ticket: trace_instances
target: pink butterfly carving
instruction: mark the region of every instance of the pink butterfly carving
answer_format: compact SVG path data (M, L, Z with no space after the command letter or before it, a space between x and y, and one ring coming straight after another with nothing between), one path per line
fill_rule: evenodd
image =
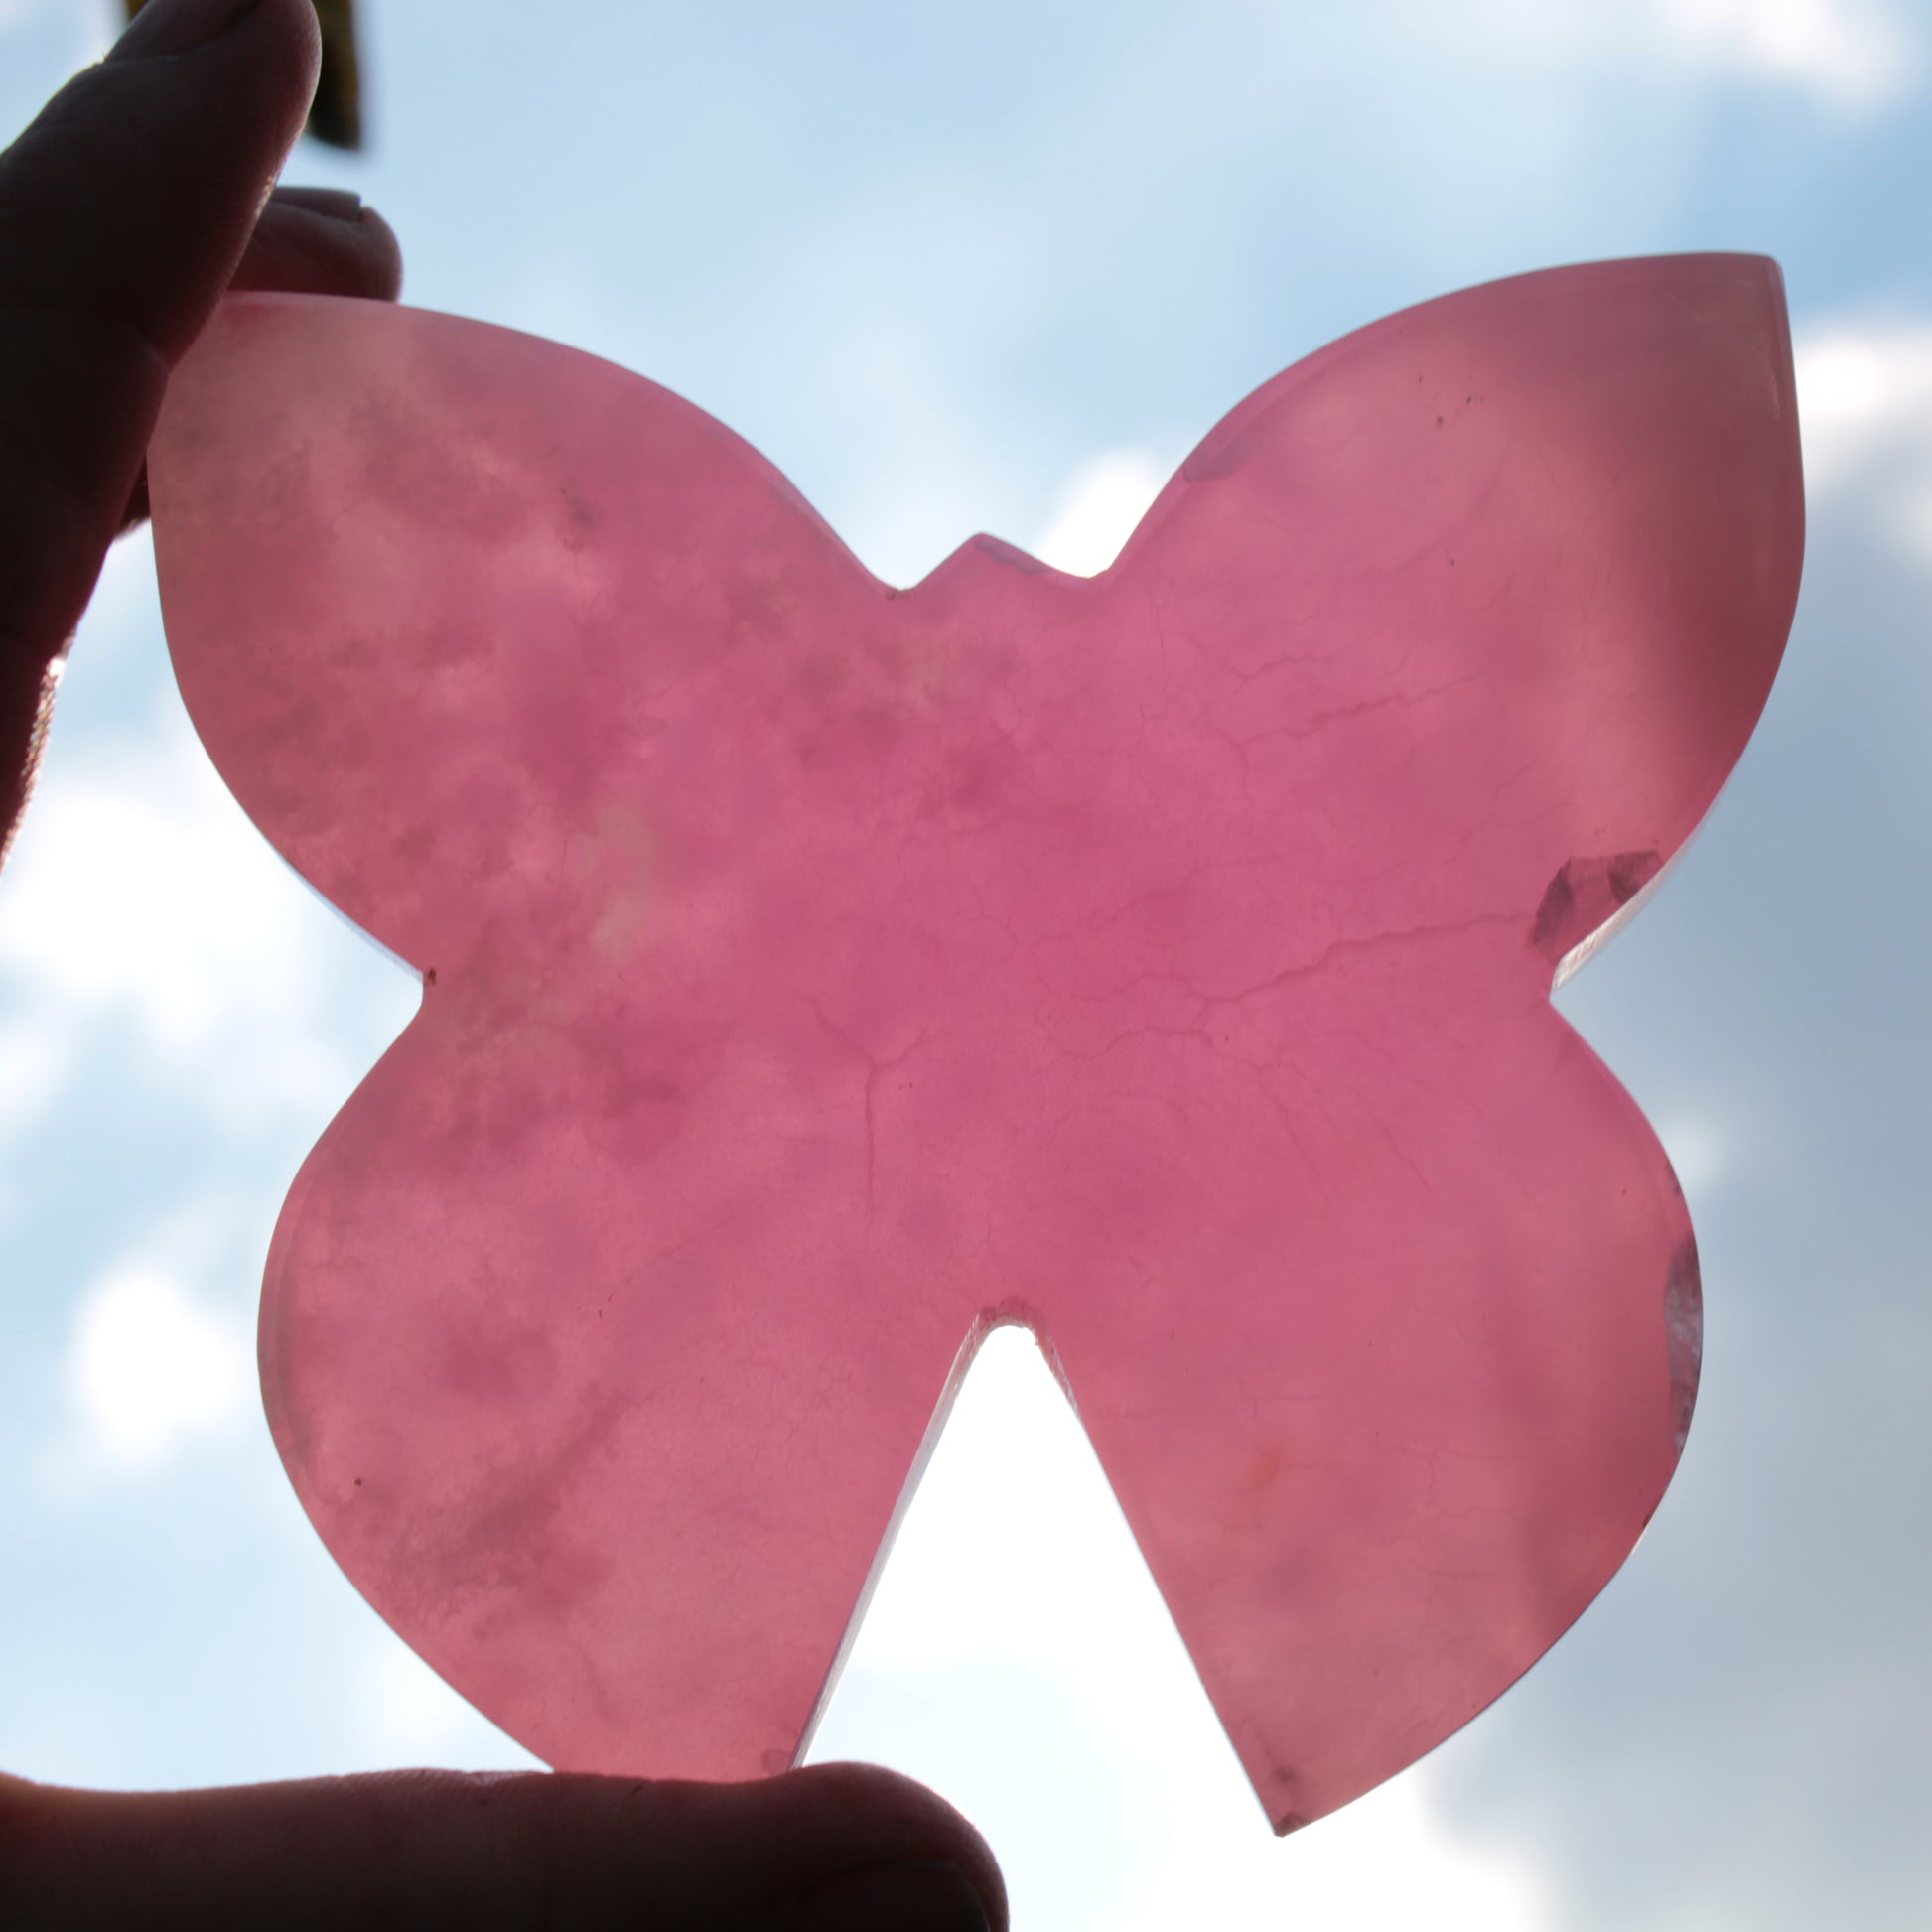
M651 383L551 344L426 313L288 296L230 300L175 380L151 467L167 623L189 711L236 797L302 876L424 976L423 1009L326 1132L290 1193L266 1272L260 1358L273 1433L304 1504L348 1576L429 1663L534 1752L568 1768L728 1778L783 1767L801 1749L926 1445L988 1325L1025 1321L1047 1347L1269 1817L1286 1832L1388 1778L1492 1701L1576 1619L1632 1548L1676 1467L1697 1383L1701 1301L1691 1223L1665 1158L1630 1098L1549 1004L1553 974L1629 911L1690 835L1742 751L1770 687L1794 605L1803 539L1799 445L1780 276L1768 260L1710 255L1562 268L1437 300L1342 340L1257 390L1188 459L1108 572L1075 580L981 536L907 592L875 581L771 466L710 417Z

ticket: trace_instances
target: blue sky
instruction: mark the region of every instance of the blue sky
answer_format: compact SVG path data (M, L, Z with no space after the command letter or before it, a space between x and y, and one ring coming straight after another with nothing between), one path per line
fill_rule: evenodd
M817 1755L872 1755L928 1778L979 1818L1007 1863L1022 1928L1258 1927L1907 1928L1932 1918L1922 1742L1932 1725L1926 1023L1932 702L1932 7L1875 0L1368 0L1347 9L1233 0L1158 5L464 8L365 0L371 153L359 161L305 147L290 177L356 187L404 236L410 300L588 346L686 393L770 455L882 576L908 582L981 527L1079 568L1098 567L1178 457L1256 383L1345 329L1451 288L1556 262L1684 249L1748 248L1782 260L1797 334L1810 510L1805 586L1785 671L1742 767L1665 891L1559 1000L1658 1124L1691 1196L1706 1265L1706 1383L1681 1475L1625 1572L1524 1684L1415 1771L1307 1834L1277 1844L1243 1785L1068 1412L1025 1340L998 1336L969 1381L819 1737ZM99 1786L212 1782L398 1763L523 1761L391 1639L323 1553L282 1478L254 1397L251 1321L262 1254L289 1176L338 1104L415 1007L415 985L291 879L225 797L173 697L144 539L117 550L73 657L45 783L0 893L0 1765ZM81 0L0 0L0 127L10 132L108 36L108 10Z

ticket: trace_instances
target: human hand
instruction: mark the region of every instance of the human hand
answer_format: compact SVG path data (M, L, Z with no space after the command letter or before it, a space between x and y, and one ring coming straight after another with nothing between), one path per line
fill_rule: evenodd
M231 0L171 0L148 9L103 63L76 77L0 160L0 856L25 801L62 655L94 586L108 543L147 510L143 459L171 366L189 346L226 285L393 298L402 272L393 234L348 194L289 189L263 200L300 127L319 60L311 11L282 0L250 9Z
M755 1784L711 1786L534 1774L497 1777L419 1772L210 1791L122 1795L54 1789L0 1776L0 1922L13 1932L275 1926L281 1932L425 1924L499 1929L638 1926L799 1932L914 1927L1005 1930L1008 1915L999 1871L983 1840L934 1794L883 1770L847 1765L812 1768ZM309 0L153 0L106 61L69 85L0 161L0 859L26 800L60 663L114 536L146 512L143 458L170 373L227 286L393 298L401 262L388 227L345 195L268 188L300 128L317 75L317 33Z

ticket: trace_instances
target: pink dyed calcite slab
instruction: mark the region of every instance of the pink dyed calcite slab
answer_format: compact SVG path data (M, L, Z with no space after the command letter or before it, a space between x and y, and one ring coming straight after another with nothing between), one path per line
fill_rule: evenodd
M262 831L326 897L424 975L423 1010L327 1131L291 1191L266 1273L260 1358L273 1433L308 1511L350 1578L408 1641L493 1720L558 1766L725 1779L783 1767L799 1750L933 1422L989 1322L1025 1320L1049 1348L1227 1730L1279 1830L1316 1818L1413 1761L1501 1693L1584 1609L1631 1549L1677 1464L1697 1382L1700 1291L1690 1221L1665 1157L1629 1097L1549 1004L1553 972L1648 888L1714 800L1765 702L1793 609L1803 537L1799 448L1781 281L1768 260L1718 255L1569 267L1438 300L1349 337L1274 379L1211 432L1105 574L1077 580L977 537L909 592L882 586L759 454L686 401L573 350L462 320L314 298L231 300L176 378L150 465L167 622L185 699L215 762Z

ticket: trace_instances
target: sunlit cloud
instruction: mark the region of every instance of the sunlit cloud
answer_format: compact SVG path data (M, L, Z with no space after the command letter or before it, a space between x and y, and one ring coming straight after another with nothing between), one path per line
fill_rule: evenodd
M1125 1919L1120 1932L1157 1932L1180 1922L1215 1927L1217 1932L1273 1932L1290 1923L1316 1932L1382 1932L1426 1925L1433 1932L1546 1932L1561 1921L1549 1883L1525 1852L1474 1841L1449 1826L1432 1800L1426 1772L1411 1770L1286 1842L1266 1843L1266 1833L1238 1834L1204 1811L1170 1824L1171 1843L1187 1851L1170 1858L1153 1882L1165 1901ZM1186 1805L1187 1788L1177 1782L1172 1801Z
M1075 473L1054 502L1043 534L1033 547L1035 555L1058 570L1089 577L1109 567L1168 480L1168 474L1150 454L1137 450L1121 450L1098 456Z
M0 1152L5 1150L13 1138L36 1120L66 1079L75 1046L70 1035L40 1025L16 1022L0 1026Z
M1817 501L1854 489L1869 499L1888 534L1915 562L1932 563L1932 321L1901 317L1879 320L1844 319L1821 325L1799 339L1794 348L1808 493Z
M1907 442L1932 446L1932 322L1908 319L1875 322L1836 321L1814 329L1797 340L1795 354L1808 486L1829 489L1892 446Z
M193 1079L196 1103L211 1116L250 1117L288 1105L308 1108L345 1094L363 1069L345 1054L326 1016L344 931L272 853L233 805L182 721L164 717L137 740L91 743L83 759L51 764L15 848L0 900L0 990L14 1038L41 1041L26 1057L39 1104L53 1099L51 1072L71 1062L66 1042L125 1024L159 1072ZM0 1135L21 1115L17 1077L0 1071L17 1100L0 1099Z
M1596 61L1661 59L1687 70L1796 90L1837 111L1859 113L1893 104L1912 90L1921 74L1923 48L1902 11L1888 0L1485 0L1479 18L1504 43L1566 67Z
M49 781L26 822L0 906L0 964L45 999L89 1010L96 1022L115 1010L131 1018L158 1056L184 1061L206 1050L217 1033L256 1017L294 1018L316 1003L318 966L291 906L292 891L277 862L224 797L209 766L191 747L140 742L96 748L85 765Z
M67 1361L67 1391L76 1431L73 1462L83 1474L136 1476L155 1473L197 1439L223 1434L245 1417L254 1398L253 1350L245 1324L208 1305L171 1275L145 1265L130 1265L108 1275L87 1292L80 1306Z
M45 1021L0 1024L0 1164L43 1117L66 1084L79 1046L75 1032ZM10 1179L6 1165L0 1165L0 1236L4 1236L25 1209L25 1192Z
M1857 108L1888 102L1909 91L1916 80L1920 49L1897 9L1878 0L1665 0L1653 10L1662 32L1683 51L1718 68L1798 86L1841 106Z

